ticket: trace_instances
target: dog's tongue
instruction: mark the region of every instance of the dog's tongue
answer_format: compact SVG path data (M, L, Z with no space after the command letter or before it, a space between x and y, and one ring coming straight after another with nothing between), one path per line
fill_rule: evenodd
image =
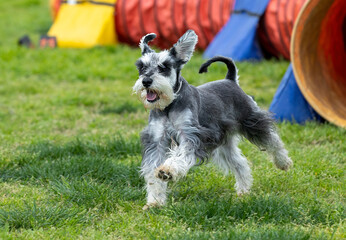
M147 91L147 100L152 101L156 99L157 98L157 94L155 92L151 91Z

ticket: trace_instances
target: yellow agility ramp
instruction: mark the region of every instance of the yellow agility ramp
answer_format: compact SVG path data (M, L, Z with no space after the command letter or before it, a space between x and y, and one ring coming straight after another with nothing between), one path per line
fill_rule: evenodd
M67 1L62 1L58 14L53 24L48 33L48 36L52 36L56 37L58 47L86 48L101 45L114 45L117 41L114 20L115 4L116 0L88 1L80 1L71 0Z

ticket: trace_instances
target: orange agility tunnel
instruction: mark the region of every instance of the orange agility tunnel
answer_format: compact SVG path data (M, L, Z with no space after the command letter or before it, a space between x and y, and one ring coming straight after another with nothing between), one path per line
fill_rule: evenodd
M303 7L298 17L292 33L291 52L291 59L297 83L302 93L311 106L323 117L327 120L341 127L346 127L346 0L309 0Z

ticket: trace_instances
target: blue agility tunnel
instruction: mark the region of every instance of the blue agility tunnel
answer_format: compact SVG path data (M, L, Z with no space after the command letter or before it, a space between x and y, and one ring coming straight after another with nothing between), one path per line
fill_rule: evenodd
M230 18L224 27L222 28L209 45L204 53L204 58L210 58L219 55L230 57L236 61L248 60L253 59L257 60L262 58L262 54L258 43L256 39L256 32L260 17L262 16L268 4L269 0L237 0L235 3L234 9Z
M272 102L270 106L269 111L274 114L274 118L278 121L288 121L301 124L307 121L318 121L323 122L324 120L309 104L304 97L301 92L296 82L291 64L290 64L275 94Z

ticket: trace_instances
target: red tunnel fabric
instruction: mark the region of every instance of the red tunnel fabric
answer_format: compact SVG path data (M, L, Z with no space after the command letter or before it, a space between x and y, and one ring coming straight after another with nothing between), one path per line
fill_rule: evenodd
M294 23L299 13L299 12L306 0L271 0L268 5L264 15L260 22L258 33L260 44L264 50L268 52L271 55L278 57L283 57L286 59L290 59L290 41Z
M193 29L199 37L197 48L205 49L214 37L227 21L231 14L235 0L118 0L116 5L115 22L119 41L137 46L142 36L152 32L156 33L158 37L152 43L161 48L170 48L179 38L184 33L189 29Z

